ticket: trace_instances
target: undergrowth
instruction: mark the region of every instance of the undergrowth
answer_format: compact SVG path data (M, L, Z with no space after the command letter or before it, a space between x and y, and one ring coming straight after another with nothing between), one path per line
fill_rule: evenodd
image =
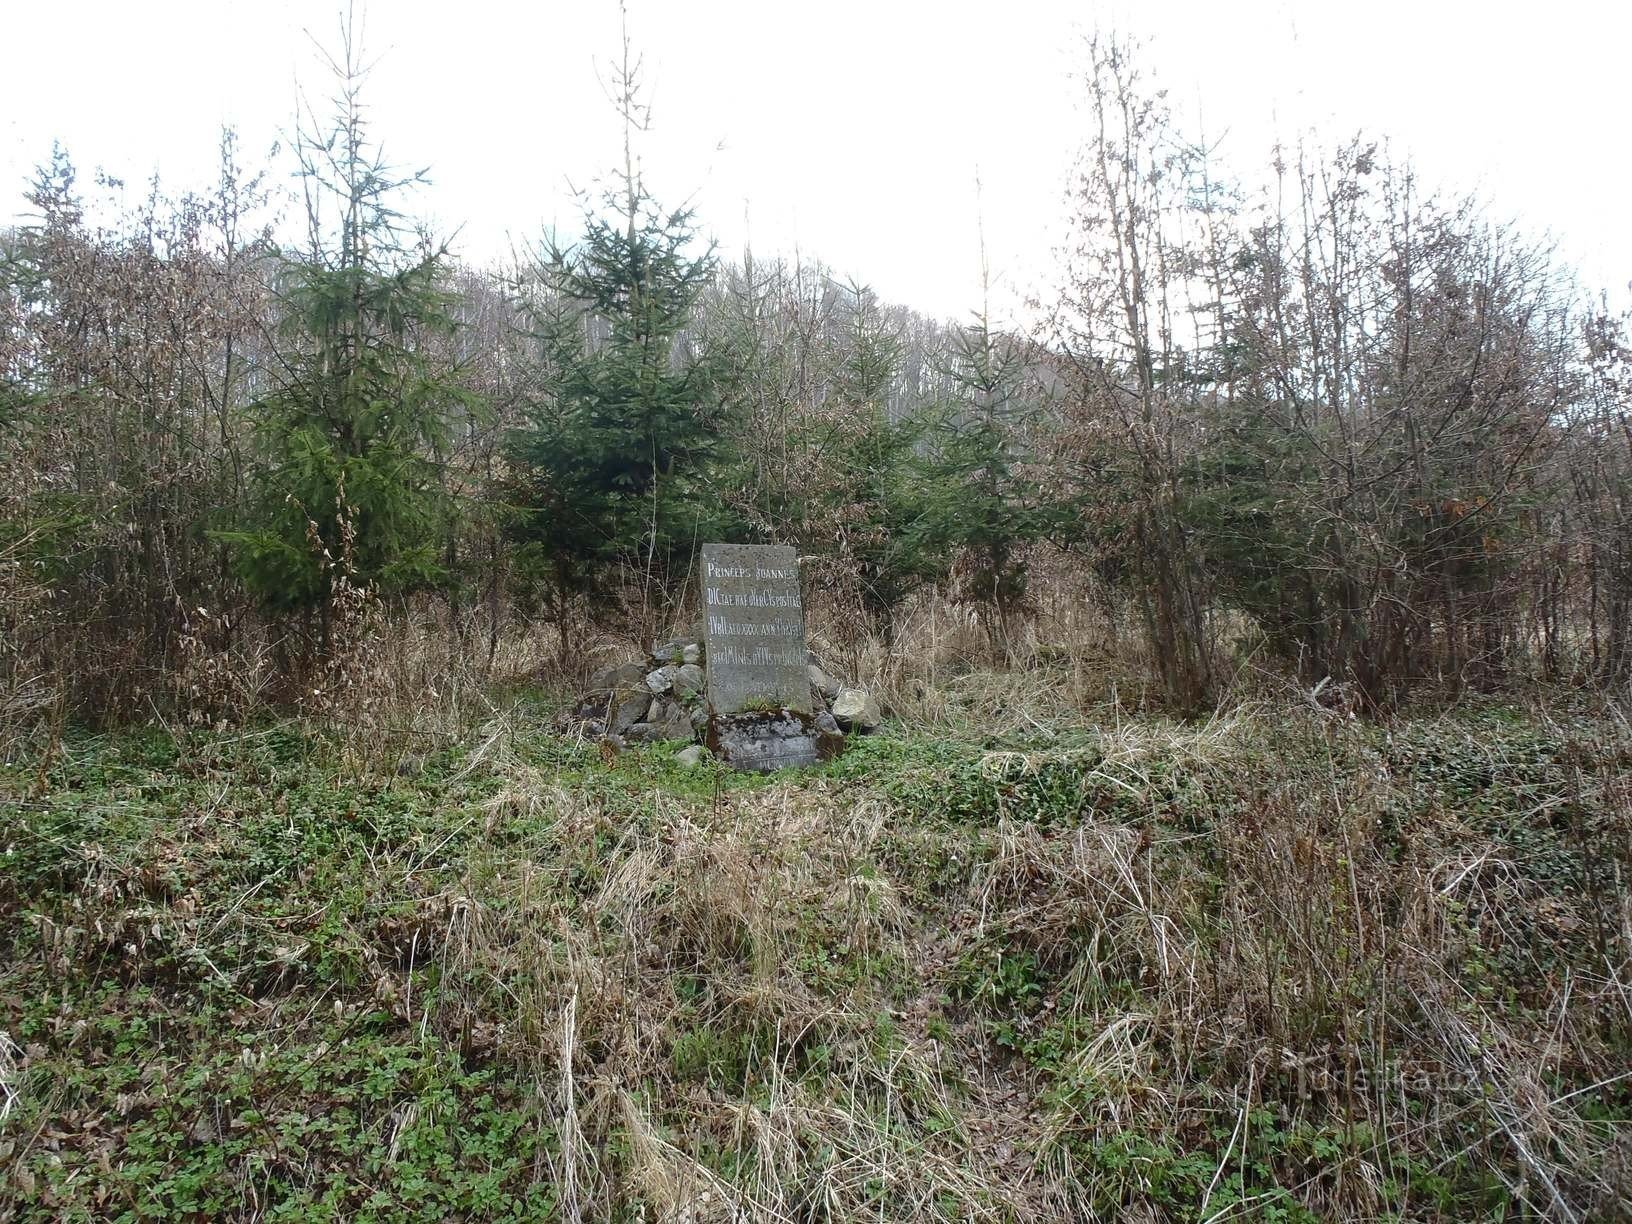
M0 1218L37 1219L1031 1220L1607 1219L1632 1213L1631 745L1623 727L1598 717L1546 718L1494 707L1373 727L1312 715L1244 711L1197 725L1154 720L987 735L892 732L860 740L829 766L770 778L681 766L666 746L606 755L519 707L468 736L363 770L333 735L287 724L227 733L70 735L49 755L14 760L0 782Z

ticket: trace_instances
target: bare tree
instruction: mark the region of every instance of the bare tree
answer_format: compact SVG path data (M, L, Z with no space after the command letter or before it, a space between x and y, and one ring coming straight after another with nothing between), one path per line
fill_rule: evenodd
M1187 377L1187 357L1175 335L1175 316L1188 307L1196 261L1185 195L1194 166L1193 153L1178 142L1161 94L1148 92L1129 44L1097 34L1088 40L1084 75L1088 130L1074 179L1072 233L1066 256L1066 281L1051 322L1049 343L1063 358L1072 380L1065 454L1078 468L1090 503L1111 500L1130 534L1126 549L1140 610L1167 698L1182 708L1197 708L1211 699L1217 679L1205 576L1186 535L1177 494L1180 471L1195 444L1197 382ZM1107 446L1118 471L1112 488L1103 478Z

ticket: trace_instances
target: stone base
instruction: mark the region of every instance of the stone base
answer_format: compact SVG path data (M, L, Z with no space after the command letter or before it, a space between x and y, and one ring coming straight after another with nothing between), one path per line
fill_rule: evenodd
M783 768L815 765L834 758L844 749L844 738L830 719L782 709L768 712L748 712L710 717L706 729L706 746L719 759L739 771L768 772Z

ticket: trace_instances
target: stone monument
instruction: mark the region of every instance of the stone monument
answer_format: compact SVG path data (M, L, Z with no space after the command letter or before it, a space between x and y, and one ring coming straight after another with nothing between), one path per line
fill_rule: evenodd
M713 712L723 714L782 708L809 714L811 705L804 618L796 554L791 546L715 545L702 547L702 606L708 697Z
M796 551L788 546L707 544L701 554L701 603L709 719L707 741L716 755L737 768L766 771L786 766L809 765L829 758L842 747L842 736L830 718L812 717L812 692Z

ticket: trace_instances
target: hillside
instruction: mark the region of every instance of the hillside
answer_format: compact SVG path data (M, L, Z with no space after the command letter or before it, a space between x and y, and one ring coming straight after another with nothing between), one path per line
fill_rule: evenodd
M237 732L70 734L54 752L17 752L0 776L0 1219L1056 1220L1616 1218L1632 1212L1632 910L1632 734L1622 721L1486 705L1378 725L1266 707L1188 724L1145 718L982 738L975 732L886 729L824 767L766 778L679 767L663 745L616 754L546 734L545 711L525 701L455 744L364 765L312 726L285 722Z

